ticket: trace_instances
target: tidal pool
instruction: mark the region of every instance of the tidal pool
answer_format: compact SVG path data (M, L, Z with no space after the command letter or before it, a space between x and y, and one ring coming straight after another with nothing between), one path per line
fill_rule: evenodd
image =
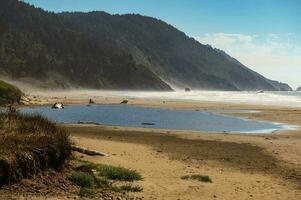
M243 118L222 114L220 114L215 110L211 112L209 111L180 110L148 107L142 107L126 105L94 105L90 106L84 105L71 105L66 107L63 109L52 109L49 107L27 107L18 109L21 113L34 114L39 114L57 123L93 123L105 125L135 127L170 129L196 131L217 132L259 134L260 133L271 133L278 130L282 130L293 129L293 127L288 125L263 121L248 120Z

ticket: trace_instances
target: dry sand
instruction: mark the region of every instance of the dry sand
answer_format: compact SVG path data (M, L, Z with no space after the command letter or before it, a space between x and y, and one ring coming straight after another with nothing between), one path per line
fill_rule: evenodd
M70 130L72 138L78 145L111 154L107 157L91 157L85 156L85 159L98 163L103 163L132 168L140 172L144 178L139 184L144 188L144 192L134 195L143 196L147 199L260 199L301 199L301 131L285 131L267 135L250 135L215 133L199 133L183 131L99 126L89 125L65 125ZM238 114L248 118L266 120L294 125L301 125L301 108L252 105L208 102L187 102L144 99L129 99L129 104L144 106L156 106L177 109L197 109L201 110L212 109L249 109L261 112ZM110 104L119 103L123 98L85 96L65 96L61 94L54 97L44 95L36 96L32 95L28 99L28 104L51 104L55 102L72 103L87 103L90 97L98 104ZM214 183L205 183L189 180L182 180L180 176L193 174L209 175Z

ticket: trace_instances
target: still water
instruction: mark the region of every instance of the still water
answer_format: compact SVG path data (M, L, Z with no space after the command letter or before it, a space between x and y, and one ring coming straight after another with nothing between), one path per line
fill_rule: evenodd
M124 105L95 105L91 106L81 105L71 105L59 110L48 107L33 107L35 108L26 107L19 110L21 113L34 114L40 114L57 123L66 123L91 122L104 125L122 126L131 127L138 127L168 129L215 132L242 133L271 133L277 130L292 129L292 127L286 125L268 122L249 120L242 118L228 115L220 114L216 110L212 111L177 110L169 109L143 107Z

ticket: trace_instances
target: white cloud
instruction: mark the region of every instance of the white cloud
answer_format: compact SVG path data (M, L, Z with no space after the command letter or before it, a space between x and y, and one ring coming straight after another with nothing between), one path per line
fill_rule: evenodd
M232 45L238 43L238 42L243 43L247 43L252 42L255 36L246 35L240 34L235 34L219 33L216 33L212 34L206 34L196 38L201 42L207 44L227 46L225 45Z
M286 82L290 84L294 87L300 86L301 84L301 73L301 46L295 45L292 40L292 35L288 34L284 36L280 36L276 34L271 33L264 36L252 35L220 33L214 33L212 34L206 34L196 37L197 40L204 44L208 44L216 48L223 50L233 57L237 59L245 65L260 73L270 78L274 78L280 81ZM284 76L283 72L287 72ZM295 76L297 72L299 76Z

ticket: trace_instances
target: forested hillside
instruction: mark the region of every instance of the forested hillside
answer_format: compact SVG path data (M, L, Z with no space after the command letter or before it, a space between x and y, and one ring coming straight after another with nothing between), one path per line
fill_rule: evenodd
M104 12L93 12L89 13L62 13L61 16L63 16L71 22L81 27L86 34L95 33L96 37L99 37L116 44L117 46L130 52L138 63L148 66L152 71L165 80L173 84L196 89L244 90L290 90L291 88L287 85L271 81L244 66L221 50L215 49L208 45L203 45L192 38L187 37L183 32L160 20L144 16L131 14L123 15L111 15Z
M46 87L77 87L115 89L158 90L171 90L168 84L195 89L230 90L291 90L288 85L272 81L249 69L224 52L207 45L203 45L193 39L188 37L182 32L160 20L135 14L121 15L111 15L104 12L76 13L64 13L56 14L47 12L16 0L1 0L0 5L0 75L29 82L38 80L39 86Z
M46 12L15 0L1 0L0 3L0 71L2 75L7 75L11 78L24 80L37 79L42 82L42 87L71 87L69 86L96 88L119 89L139 89L170 90L170 87L161 80L146 67L136 63L130 53L122 50L99 37L90 36L82 31L75 25L67 21L62 17L55 14Z

